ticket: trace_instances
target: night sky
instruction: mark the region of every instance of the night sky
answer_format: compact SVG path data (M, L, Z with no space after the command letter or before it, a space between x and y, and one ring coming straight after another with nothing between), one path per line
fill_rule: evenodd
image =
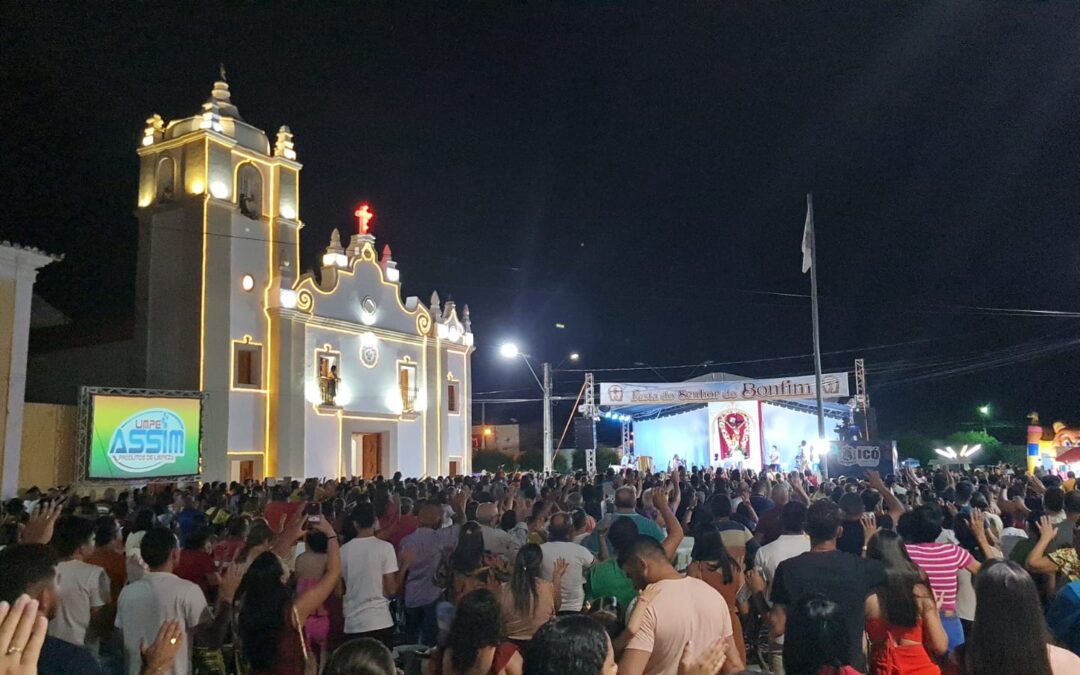
M917 428L931 435L973 426L978 404L992 403L996 433L1020 441L1026 412L1080 422L1080 3L978 1L943 3L849 2L588 3L370 3L361 8L216 4L202 13L189 4L104 6L4 3L1 163L4 205L0 236L68 256L39 276L40 293L79 322L109 321L132 312L136 242L137 147L147 116L186 117L198 111L224 61L236 105L245 119L273 134L281 123L291 126L302 163L303 266L313 267L334 226L351 232L355 203L371 200L379 242L392 245L406 294L428 299L433 289L471 306L477 340L475 391L491 397L533 397L538 390L522 363L501 362L495 347L509 337L542 361L580 350L583 368L645 368L598 375L598 380L679 380L715 369L758 377L812 372L808 276L799 270L806 192L815 193L825 369L846 369L858 355L867 359L871 396L886 434ZM488 408L489 418L537 418L538 404ZM577 393L582 374L567 371L557 376L559 392ZM984 309L1058 310L1059 316ZM563 404L556 417L560 430L570 406Z

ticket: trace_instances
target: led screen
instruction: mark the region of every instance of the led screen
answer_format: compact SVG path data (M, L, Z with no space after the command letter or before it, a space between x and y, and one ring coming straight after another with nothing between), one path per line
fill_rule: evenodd
M88 475L89 479L143 479L195 475L199 473L201 399L196 398L153 397L94 394L92 398L92 414Z

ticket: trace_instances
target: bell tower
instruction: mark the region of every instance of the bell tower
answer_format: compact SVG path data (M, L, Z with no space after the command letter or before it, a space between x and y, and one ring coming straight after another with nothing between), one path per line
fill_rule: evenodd
M147 119L138 153L140 160L138 203L139 237L136 292L135 337L146 388L200 390L209 394L204 411L204 474L213 479L226 478L229 454L246 453L256 458L267 447L267 417L271 350L267 297L282 287L281 271L297 269L299 233L299 165L290 129L282 125L272 146L265 132L244 121L233 101L223 67L209 97L195 116L166 121L156 114ZM253 423L229 426L231 412Z

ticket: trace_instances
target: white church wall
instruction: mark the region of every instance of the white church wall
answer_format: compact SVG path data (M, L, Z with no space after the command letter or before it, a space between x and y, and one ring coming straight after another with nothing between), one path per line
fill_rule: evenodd
M279 461L279 473L283 475L304 476L334 476L338 474L338 461L342 449L339 443L340 437L339 421L336 414L319 415L310 406L305 412L305 432L304 447L300 449L282 449ZM285 462L286 452L290 454L290 462ZM284 470L286 466L293 472L289 473Z
M442 400L446 416L446 434L443 440L443 453L446 464L445 470L449 472L449 462L453 459L458 462L459 473L465 471L467 465L467 454L471 454L471 430L468 425L468 405L465 397L467 379L466 356L462 353L447 350L447 377L443 378ZM457 387L457 412L450 411L448 389L452 381Z
M431 471L426 470L423 453L423 422L420 418L407 422L403 422L398 425L397 450L396 454L397 468L406 477L418 477Z
M229 414L228 436L227 447L229 451L251 451L264 449L263 440L265 432L265 403L262 396L247 392L234 391L230 393L228 406Z
M370 325L394 332L418 336L417 318L427 312L421 308L411 312L406 309L400 297L400 285L384 281L382 270L374 259L374 248L366 254L372 259L353 259L349 269L324 268L322 284L318 287L310 277L303 279L298 287L313 289L314 315L362 325ZM374 301L374 311L369 313L361 308L366 297Z

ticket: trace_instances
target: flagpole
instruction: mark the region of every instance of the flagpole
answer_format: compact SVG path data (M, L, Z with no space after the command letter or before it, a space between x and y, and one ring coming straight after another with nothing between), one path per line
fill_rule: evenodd
M820 442L825 440L825 424L822 385L822 372L819 325L819 313L816 250L816 233L814 229L812 193L807 193L807 216L811 234L810 257L812 316L813 342L815 374L815 384L818 426L819 455L823 477L828 478L827 463L827 458L825 454L820 452Z

